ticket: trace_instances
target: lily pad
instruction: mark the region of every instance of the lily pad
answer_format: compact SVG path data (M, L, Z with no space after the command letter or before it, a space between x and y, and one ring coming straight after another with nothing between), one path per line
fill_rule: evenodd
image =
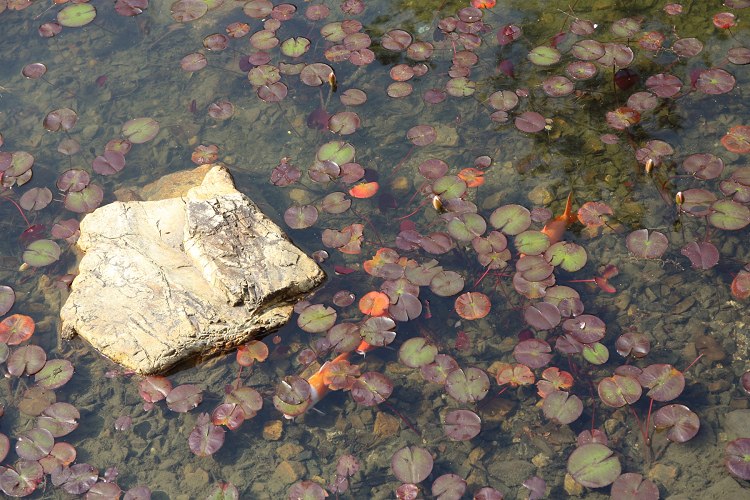
M23 259L26 264L33 267L40 267L48 265L58 260L60 253L60 248L53 240L41 239L31 243L23 254Z
M668 246L668 239L661 232L653 231L650 236L647 229L642 229L633 232L626 238L626 244L629 250L634 254L643 258L656 258L662 255L666 250ZM750 224L750 219L747 220ZM748 214L750 217L750 210Z
M432 470L433 466L433 459L431 453L427 450L421 447L414 446L403 448L397 451L393 456L391 460L391 469L398 480L404 483L411 483L416 484L426 479Z
M462 404L479 401L485 397L489 389L490 385L489 379L485 372L476 368L471 367L464 370L459 369L451 372L447 377L445 383L446 390L449 395L458 402Z
M460 441L469 440L478 435L481 429L481 418L474 412L466 410L454 410L446 415L444 423L444 429L447 436L454 441Z
M38 460L49 454L54 445L54 438L48 430L40 428L35 428L25 432L25 433L19 437L15 447L18 455L25 460Z
M45 389L54 389L64 386L70 379L74 372L74 367L70 361L62 359L55 359L47 361L43 369L35 374L35 382L41 387Z
M121 131L122 135L132 143L137 144L144 143L154 138L159 131L160 127L158 122L152 118L144 117L130 120L123 125Z
M579 447L571 454L568 460L568 472L578 484L591 488L600 488L611 484L621 474L621 465L617 456L613 456L613 451L606 446L599 444L591 443Z
M81 27L93 21L96 16L96 10L93 5L86 3L68 5L57 13L57 20L60 25L67 27Z
M556 424L564 425L574 422L581 414L583 409L583 405L580 399L576 396L564 391L555 391L545 397L542 408L546 417Z
M0 324L0 342L10 345L17 345L29 339L34 332L35 328L35 323L31 317L19 314L15 314L4 319Z
M337 313L333 308L324 306L323 304L316 304L308 307L301 312L297 321L298 326L305 331L313 333L326 331L334 325L337 317Z

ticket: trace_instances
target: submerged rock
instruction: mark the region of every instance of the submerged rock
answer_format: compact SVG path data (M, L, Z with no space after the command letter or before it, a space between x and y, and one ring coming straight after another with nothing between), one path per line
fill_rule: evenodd
M192 188L185 197L153 201L116 202L97 209L83 219L78 245L85 253L71 287L72 292L61 310L62 338L69 339L78 334L98 351L114 361L142 374L162 373L178 365L191 366L217 353L278 329L290 319L294 303L321 283L326 276L315 262L293 245L280 228L264 215L249 198L236 190L230 173L222 167L212 167L200 186Z

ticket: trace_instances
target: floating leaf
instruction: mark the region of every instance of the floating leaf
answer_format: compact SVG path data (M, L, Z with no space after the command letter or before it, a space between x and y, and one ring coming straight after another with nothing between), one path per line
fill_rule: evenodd
M139 393L146 402L153 403L165 399L167 395L172 389L172 384L166 377L152 375L146 377L139 385Z
M490 307L490 299L485 295L478 292L469 292L457 297L455 304L456 312L463 318L469 320L478 319L484 317L489 313Z
M715 246L709 242L700 241L702 242L692 242L684 246L681 250L681 254L689 258L693 267L699 269L708 269L719 263L719 253Z
M295 205L286 210L284 215L284 219L288 226L293 229L303 229L311 226L318 220L318 212L317 208L311 205L299 206Z
M90 23L96 16L96 10L94 6L86 3L78 4L68 5L58 12L57 16L57 20L60 25L67 27L80 27Z
M489 379L485 372L474 367L470 367L465 370L458 369L451 372L447 377L445 383L446 391L453 399L462 404L479 401L485 397L489 389L490 385Z
M35 382L41 387L45 389L54 389L64 386L70 379L74 372L74 367L70 361L61 359L56 359L47 361L43 369L35 374Z
M216 452L223 445L225 438L225 431L220 427L215 425L209 421L209 416L205 413L201 413L198 418L197 425L191 432L188 438L188 444L191 451L195 454L202 457L208 456Z
M700 426L700 422L698 416L684 405L672 404L661 408L654 414L653 419L655 428L659 430L668 429L666 437L669 440L675 442L685 442L693 438L697 433Z
M80 419L80 414L74 406L68 403L62 402L56 402L47 407L37 419L37 427L49 431L52 437L61 437L67 435L78 427L77 419ZM56 361L68 361L66 360L53 360Z
M159 131L159 125L157 121L152 118L145 117L130 120L123 125L121 131L122 135L132 143L137 144L146 142L154 138Z
M619 460L607 446L592 443L583 445L573 451L568 460L568 472L577 483L583 486L593 488L600 488L611 484L621 474L621 465Z
M298 326L304 330L312 333L325 331L332 327L336 321L337 315L336 311L332 307L327 307L322 304L316 304L308 307L301 312L297 321Z
M750 438L740 438L729 442L725 450L726 455L725 460L725 465L729 472L742 479L750 480ZM0 476L0 483L2 479Z
M542 408L546 417L556 424L563 425L574 422L581 414L583 409L583 405L580 399L576 396L563 391L554 391L545 397Z
M184 384L172 389L166 396L166 403L170 410L177 412L187 412L198 406L202 400L202 391L194 385L188 384Z
M642 386L651 389L646 395L657 401L666 402L678 397L683 391L685 384L685 380L682 373L669 364L652 364L643 369L642 373L639 375L638 380Z
M626 239L626 244L629 250L634 254L643 258L656 258L662 255L666 250L668 246L668 240L663 234L657 231L652 232L650 237L646 228L632 232Z
M397 451L393 456L391 460L391 469L398 480L404 483L419 483L428 477L433 467L433 459L431 454L428 450L415 446L403 448Z
M613 483L611 489L612 500L658 500L660 494L657 486L649 479L644 480L642 474L632 473L626 473L619 476Z
M399 349L398 354L399 360L405 365L411 368L419 368L433 362L438 351L434 344L429 344L425 338L421 337L414 337L403 343Z
M60 255L60 248L53 240L41 239L31 243L23 253L23 259L26 264L33 267L40 267L48 265L56 261Z
M534 368L540 368L548 364L551 359L551 349L548 343L540 339L528 339L519 343L514 350L514 356L518 363ZM559 312L558 314L558 323L559 321ZM543 302L538 305L543 305Z
M598 392L599 396L604 403L610 406L618 408L628 404L633 404L641 398L642 390L640 383L634 377L617 375L605 378L600 381L598 387Z
M34 332L35 328L35 323L31 317L19 314L15 314L4 319L0 324L0 342L10 345L17 345L29 339ZM4 287L12 291L10 287Z
M19 348L12 353L7 363L7 369L9 374L16 376L20 376L24 374L32 375L40 371L45 365L47 357L45 351L40 347L36 345L26 345Z
M377 372L366 372L359 378L354 383L351 388L351 394L355 401L366 406L374 406L386 400L391 394L393 390L393 385L389 378L382 374Z

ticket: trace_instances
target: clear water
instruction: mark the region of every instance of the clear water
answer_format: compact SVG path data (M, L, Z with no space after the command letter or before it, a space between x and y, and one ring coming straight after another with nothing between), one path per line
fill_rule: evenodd
M51 187L56 199L42 211L25 213L31 225L79 217L65 208L53 183L67 168L86 168L129 119L149 115L162 125L156 139L132 147L124 170L110 177L91 175L111 203L116 189L139 188L170 173L196 167L190 156L198 144L219 146L219 162L231 168L236 184L284 228L283 212L292 204L319 204L323 196L341 187L313 183L305 174L319 147L336 136L306 127L307 116L325 102L329 114L345 109L338 99L344 89L357 88L367 92L368 102L355 108L363 123L355 134L342 138L355 146L359 164L380 173L381 192L393 193L399 208L381 213L376 198L354 201L357 213L321 214L309 230L286 230L298 246L310 253L320 249L323 229L365 224L362 254L345 255L332 248L324 266L330 279L310 300L330 304L334 293L345 288L360 297L383 282L360 270L381 246L393 246L402 219L427 200L420 193L408 204L424 179L416 169L427 158L443 159L453 175L484 154L494 158L484 184L466 194L485 217L504 203L547 208L558 216L571 189L578 207L589 200L607 203L615 212L615 230L626 232L645 227L668 235L671 247L661 258L647 261L629 254L624 238L611 231L593 235L576 224L569 236L588 250L588 264L583 270L557 278L580 292L587 312L606 321L610 361L599 368L576 356L554 355L553 364L564 370L583 369L573 390L584 402L584 414L569 426L557 426L544 417L535 387L511 388L482 411L483 431L470 442L445 440L441 420L451 408L477 409L478 404L458 405L444 390L398 362L396 349L377 349L361 361L359 370L383 372L394 381L390 403L422 433L418 436L386 407L361 407L346 393L329 394L317 407L324 413L308 412L292 423L283 419L267 397L263 411L234 431L228 431L226 444L210 458L195 457L186 444L199 412L211 412L220 402L224 386L235 381L238 368L231 353L170 377L174 385L192 382L206 391L200 408L187 414L172 413L161 404L144 413L136 376L104 378L114 366L80 341L57 341L57 314L67 295L52 284L61 274L74 271L79 254L63 243L63 259L43 269L18 271L22 252L15 240L28 226L9 200L0 202L0 282L14 287L18 299L11 313L28 314L38 323L32 341L44 347L49 356L72 360L77 373L56 395L81 410L80 427L60 440L75 445L79 461L120 471L116 483L124 490L139 484L149 486L156 499L204 498L213 482L232 482L244 498L286 498L293 483L302 480L330 484L339 455L351 453L362 466L341 498L392 498L399 483L388 467L394 451L408 445L424 446L435 455L435 467L422 496L430 499L429 484L440 474L455 473L468 481L470 491L490 485L512 499L528 496L521 482L536 475L547 481L547 498L565 498L566 462L578 433L591 426L593 401L588 388L623 362L613 345L618 335L632 329L651 339L651 354L635 364L670 363L682 371L697 357L696 338L711 335L726 354L723 360L701 359L686 374L686 389L674 403L687 405L700 416L701 430L690 442L667 444L656 434L646 462L643 439L631 411L606 407L596 398L595 427L606 431L625 471L649 475L659 487L661 496L684 495L690 498L750 498L746 484L721 467L727 442L741 436L741 425L726 426L726 414L747 408L747 396L736 384L748 367L746 302L733 298L729 285L748 257L748 229L714 232L699 219L678 215L671 201L677 191L693 187L692 179L675 178L663 192L635 159L626 133L617 146L601 144L600 135L615 132L602 118L675 60L669 51L650 52L634 47L639 82L632 90L613 92L612 68L601 68L594 79L576 84L577 94L550 99L541 88L547 77L563 74L575 36L570 35L559 45L564 61L548 68L531 65L525 57L532 46L541 45L577 17L600 25L591 38L615 42L608 26L621 17L643 18L643 30L700 39L705 47L699 56L678 61L669 72L682 80L684 97L660 100L658 111L646 112L630 136L637 147L658 138L676 150L656 172L663 179L679 173L681 160L692 153L713 152L725 161L723 175L700 186L718 194L718 182L746 163L744 155L728 152L719 142L730 127L746 124L746 66L724 66L737 79L733 91L718 95L689 91L690 71L721 66L729 49L747 42L747 28L741 21L731 35L713 26L712 16L724 9L718 2L686 4L683 15L668 17L657 2L641 2L632 11L613 1L579 1L569 19L567 2L500 3L483 16L493 30L483 35L471 76L476 94L431 105L420 97L429 89L445 87L454 46L434 38L437 21L466 5L456 2L369 2L357 19L375 41L391 29L402 29L436 46L426 75L411 80L415 93L401 100L387 97L391 66L417 63L403 54L373 47L378 59L367 67L333 62L340 90L303 85L297 76L282 77L290 92L279 104L262 102L238 66L239 57L256 51L245 36L217 54L203 49L201 39L236 21L249 23L252 35L263 23L242 13L242 3L228 2L192 23L175 23L166 2L154 2L140 17L122 18L109 3L96 2L97 20L81 28L66 28L52 40L38 36L37 29L61 8L45 1L1 14L0 130L6 151L27 151L36 157L31 182L1 195L15 200L31 187ZM509 279L488 275L477 289L492 298L492 312L481 320L467 321L450 312L455 301L422 291L434 317L398 324L395 348L406 338L426 334L462 366L496 370L495 362L516 363L511 353L524 326L521 299ZM290 351L257 365L244 383L270 395L282 376L302 373L295 354L321 337L290 325L277 334ZM493 91L528 89L518 111L537 111L551 120L549 130L525 135L511 124L493 124L486 100ZM324 52L330 45L318 33L323 24L345 19L338 4L329 4L331 17L314 23L303 16L307 3L292 1L300 10L279 29L279 39L305 35L313 42L304 62L326 62ZM484 273L467 241L445 255L400 252L421 264L435 257L444 268L464 275L468 290ZM36 424L15 407L30 379L11 378L3 392L5 411L0 428L12 441ZM43 130L42 120L49 111L62 107L75 109L80 119L69 135L81 143L82 155L67 158L56 151L65 134ZM678 250L685 243L708 236L722 254L721 264L707 271L694 270ZM269 183L271 171L286 156L303 171L302 180L281 189ZM405 133L415 125L433 125L439 137L433 144L414 148L392 179L386 181L412 147ZM614 295L586 283L566 283L593 277L601 265L617 265ZM423 234L446 229L429 204L409 217ZM499 49L495 35L506 23L521 26L525 39ZM180 69L179 59L197 50L207 55L209 66L193 74ZM232 101L236 111L230 120L218 121L205 115L209 102ZM23 78L21 68L34 61L47 64L46 81ZM131 430L116 433L113 421L122 414L134 417ZM67 498L47 482L33 498ZM472 346L462 352L453 348L460 330L467 334ZM266 424L284 426L278 441L263 435ZM391 418L401 427L394 436L375 425ZM497 68L503 59L514 61L516 80ZM644 422L650 400L644 396L633 407ZM356 322L363 318L354 304L338 313ZM610 488L583 491L584 498L607 498ZM335 275L333 265L359 270L351 275ZM705 496L711 487L722 488L723 496ZM561 330L536 335L552 340ZM4 462L11 465L17 457L12 449ZM488 398L501 390L493 380ZM267 50L277 63L279 47Z

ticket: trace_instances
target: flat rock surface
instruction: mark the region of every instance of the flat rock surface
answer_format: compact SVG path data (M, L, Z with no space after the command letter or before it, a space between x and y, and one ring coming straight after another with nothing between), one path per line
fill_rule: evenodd
M324 281L325 275L315 262L291 243L280 228L264 215L250 199L235 189L229 172L221 167L213 167L200 185L189 190L186 197L154 201L115 202L98 209L83 219L78 245L85 253L79 266L79 273L71 287L72 292L61 310L62 338L71 338L77 334L110 359L142 374L162 373L176 366L195 364L217 352L238 345L283 326L291 316L293 304Z

